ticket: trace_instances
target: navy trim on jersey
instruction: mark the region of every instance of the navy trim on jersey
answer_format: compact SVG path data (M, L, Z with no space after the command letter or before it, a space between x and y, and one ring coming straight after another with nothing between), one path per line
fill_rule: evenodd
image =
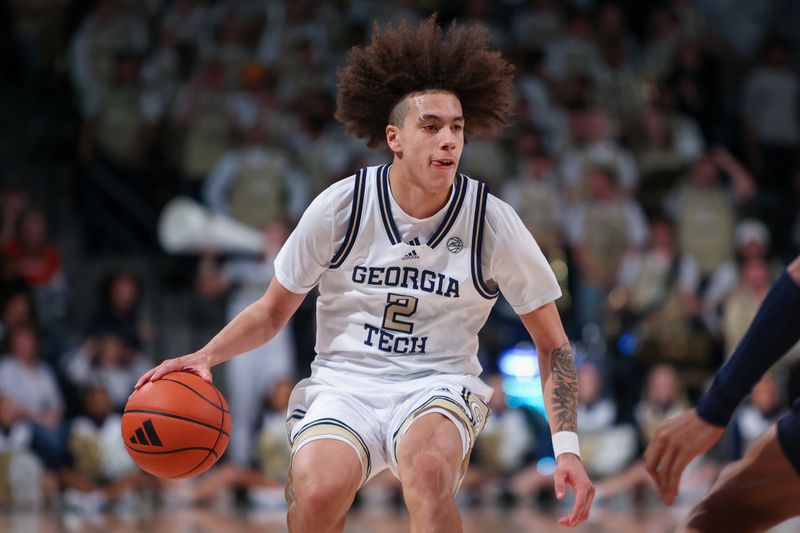
M456 220L463 204L467 191L467 180L463 175L457 174L454 184L453 198L443 219L441 224L427 244L430 248L434 248L444 239Z
M367 458L367 471L363 479L368 479L371 471L371 456L369 448L362 437L352 428L341 420L330 418L321 418L310 423L302 428L291 441L289 445L293 445L296 440L307 430L314 427L322 425L329 425L339 427L352 434L357 440L363 449Z
M360 169L355 175L353 199L350 217L344 240L342 244L331 260L330 268L333 269L340 267L351 251L357 236L361 222L366 184L366 169Z
M380 167L377 173L377 187L380 212L387 235L392 245L396 245L402 241L399 231L396 225L391 212L390 189L388 175L389 165L385 165Z
M472 241L471 270L474 286L480 295L487 299L491 299L495 298L500 294L498 289L493 290L488 286L484 280L482 270L481 257L483 233L485 222L485 212L488 195L488 188L483 182L479 182L478 187L473 228Z

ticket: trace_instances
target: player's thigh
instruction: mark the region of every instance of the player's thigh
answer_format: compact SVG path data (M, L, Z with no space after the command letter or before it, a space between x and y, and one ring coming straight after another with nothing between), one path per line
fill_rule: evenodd
M724 469L710 492L690 513L683 526L685 531L762 531L791 517L800 514L800 477L785 455L778 440L774 425L753 444L742 459L733 463Z

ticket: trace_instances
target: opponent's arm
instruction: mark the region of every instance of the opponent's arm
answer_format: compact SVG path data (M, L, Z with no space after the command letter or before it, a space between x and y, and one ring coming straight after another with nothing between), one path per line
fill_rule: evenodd
M535 310L520 317L537 348L540 372L544 399L552 434L566 437L574 440L576 445L578 394L576 369L571 347L562 325L555 303L551 302L542 306ZM576 526L588 517L595 490L584 469L576 448L573 453L569 451L560 454L556 449L557 467L554 475L556 495L560 500L566 494L566 485L570 485L576 493L576 502L569 516L560 518L559 525Z
M677 495L681 475L687 464L697 456L707 451L719 440L735 409L769 368L800 340L800 257L797 257L770 290L756 315L745 336L728 362L717 374L711 388L701 397L696 410L690 410L675 418L663 422L656 432L645 453L646 466L657 485L662 499L668 504L672 503Z
M206 381L211 382L210 368L231 358L236 355L249 351L269 341L283 328L305 298L305 294L296 294L283 287L274 277L264 295L241 312L201 349L193 353L180 357L166 360L143 375L136 384L137 389L147 382L158 379L167 373L182 370L194 372Z

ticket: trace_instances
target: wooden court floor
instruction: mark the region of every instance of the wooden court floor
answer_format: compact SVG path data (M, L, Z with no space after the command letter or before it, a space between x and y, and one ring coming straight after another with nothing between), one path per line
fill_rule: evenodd
M242 511L231 509L209 509L189 508L171 512L162 509L158 513L147 516L121 516L109 514L89 516L48 512L20 512L0 514L0 532L26 533L89 532L204 533L208 532L259 533L286 532L285 511ZM543 533L571 531L557 525L556 521L562 510L558 509L548 512L526 507L516 507L509 509L483 507L462 511L465 533ZM611 510L596 506L589 521L572 531L580 532L659 533L672 532L688 509L655 508L637 511ZM362 509L351 513L345 531L349 533L405 533L410 530L407 515L403 511ZM771 530L775 533L800 533L800 521L796 520Z

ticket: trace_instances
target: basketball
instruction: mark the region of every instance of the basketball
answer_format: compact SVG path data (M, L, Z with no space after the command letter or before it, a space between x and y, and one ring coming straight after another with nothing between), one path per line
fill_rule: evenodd
M195 374L187 372L172 372L155 381L148 382L132 394L126 405L122 418L122 436L129 454L141 469L160 478L185 478L197 475L205 471L218 461L226 449L231 431L231 415L226 401L216 387L208 383Z

